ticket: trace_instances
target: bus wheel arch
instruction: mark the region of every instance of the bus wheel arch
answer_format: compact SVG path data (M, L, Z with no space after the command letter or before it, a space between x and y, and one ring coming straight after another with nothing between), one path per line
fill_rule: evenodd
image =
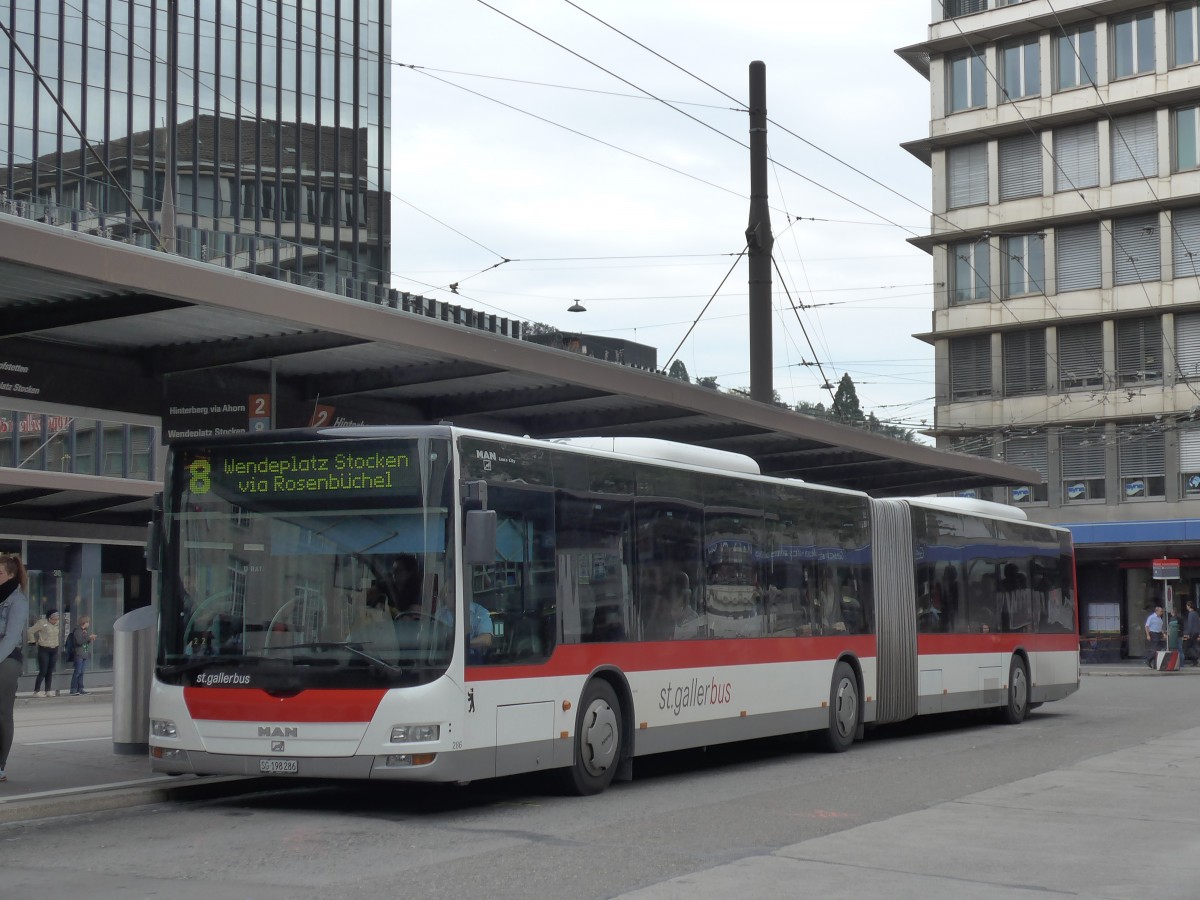
M568 793L584 796L599 793L608 787L629 758L632 706L627 686L620 678L608 673L597 673L584 685L576 712L576 724L571 764L559 771L560 786Z
M1029 660L1023 651L1019 650L1011 654L1005 704L1000 708L1001 719L1008 724L1020 724L1026 717L1031 708L1031 689Z
M821 733L821 743L828 752L843 752L849 749L854 740L862 736L864 715L862 676L856 661L851 657L843 657L835 664L831 681L828 726Z

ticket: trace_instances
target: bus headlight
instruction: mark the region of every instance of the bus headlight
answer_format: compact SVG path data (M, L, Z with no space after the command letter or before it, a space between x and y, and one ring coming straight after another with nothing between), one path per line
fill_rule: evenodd
M152 719L150 731L152 736L160 738L173 738L177 737L177 727L173 721L167 720Z
M426 724L422 725L394 725L391 732L391 743L409 743L438 741L440 736L440 726L436 724Z
M383 758L383 766L386 768L403 768L428 765L434 762L437 754L431 753L423 754L409 754L387 755Z

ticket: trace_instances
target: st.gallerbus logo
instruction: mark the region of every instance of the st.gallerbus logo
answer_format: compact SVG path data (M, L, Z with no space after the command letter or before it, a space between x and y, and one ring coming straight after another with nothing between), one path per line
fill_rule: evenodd
M730 682L720 683L714 678L707 685L694 677L690 684L674 686L670 683L660 691L659 710L670 710L677 717L684 709L709 705L723 705L731 702L732 689Z

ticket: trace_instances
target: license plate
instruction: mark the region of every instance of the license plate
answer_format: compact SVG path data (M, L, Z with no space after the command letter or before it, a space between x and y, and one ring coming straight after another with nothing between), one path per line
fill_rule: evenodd
M294 759L260 759L259 765L260 773L265 774L298 774L298 761Z

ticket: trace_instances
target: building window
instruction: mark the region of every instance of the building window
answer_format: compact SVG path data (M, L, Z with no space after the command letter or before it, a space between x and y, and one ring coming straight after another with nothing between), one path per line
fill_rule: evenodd
M1008 235L1002 238L1001 246L1004 268L1003 294L1006 298L1029 294L1044 292L1044 239L1041 234Z
M985 334L950 339L951 401L991 396L991 354L990 335Z
M1157 213L1117 220L1112 225L1114 282L1118 285L1160 280L1161 276L1160 243L1160 233Z
M1164 436L1162 431L1145 426L1121 428L1117 432L1122 497L1125 501L1152 498L1161 498L1165 495Z
M1161 319L1157 316L1134 318L1116 321L1116 344L1117 384L1123 386L1152 382L1161 382L1163 376Z
M1004 395L1010 397L1044 392L1046 388L1046 344L1044 329L1022 330L1003 334Z
M1001 50L1002 82L1006 100L1014 100L1025 97L1039 95L1041 91L1040 78L1039 40L1035 37L1024 41L1004 45Z
M1181 488L1182 494L1186 497L1200 497L1200 427L1192 427L1179 433Z
M998 144L1000 201L1004 201L1043 195L1042 159L1043 151L1040 135L1032 134L999 140Z
M1104 434L1102 429L1065 429L1060 435L1060 455L1061 459L1064 503L1072 503L1103 500L1105 496L1105 447Z
M1046 432L1035 434L1010 436L1006 438L1004 448L1004 459L1011 464L1038 471L1042 477L1041 483L1009 487L1007 491L1009 503L1022 505L1047 501L1048 455L1048 441Z
M1114 119L1110 129L1112 169L1112 182L1136 180L1156 176L1158 172L1157 118L1154 110Z
M1173 123L1173 144L1172 151L1174 171L1184 171L1200 167L1200 153L1198 153L1198 124L1200 124L1200 106L1191 106L1172 111Z
M1155 65L1153 11L1146 11L1136 15L1117 19L1110 24L1109 32L1111 37L1111 64L1112 78L1117 79L1154 71Z
M983 55L978 53L970 53L950 58L947 64L949 78L947 86L948 109L951 113L966 109L982 107L986 104L986 69Z
M1058 327L1058 373L1060 390L1064 392L1073 390L1097 388L1104 384L1102 323L1096 322Z
M947 19L983 11L987 9L987 0L945 0L944 5L944 14Z
M1171 26L1172 40L1171 67L1190 65L1200 60L1200 33L1197 26L1200 21L1200 4L1193 1L1177 5L1171 11Z
M1098 136L1096 122L1056 129L1054 133L1055 192L1097 186L1099 182Z
M1096 45L1094 27L1088 26L1065 30L1055 39L1056 73L1055 90L1066 90L1095 83Z
M1200 209L1185 209L1170 212L1172 224L1172 270L1174 278L1192 278L1200 276Z
M1175 351L1177 375L1180 380L1191 380L1200 379L1200 312L1175 315Z
M1100 228L1098 223L1057 229L1055 237L1056 243L1056 293L1099 288L1101 284Z
M948 204L950 209L988 203L987 144L981 143L951 148L946 151L948 179Z
M990 299L989 243L985 240L977 240L950 245L951 259L949 268L951 275L951 302L956 305L986 300Z

